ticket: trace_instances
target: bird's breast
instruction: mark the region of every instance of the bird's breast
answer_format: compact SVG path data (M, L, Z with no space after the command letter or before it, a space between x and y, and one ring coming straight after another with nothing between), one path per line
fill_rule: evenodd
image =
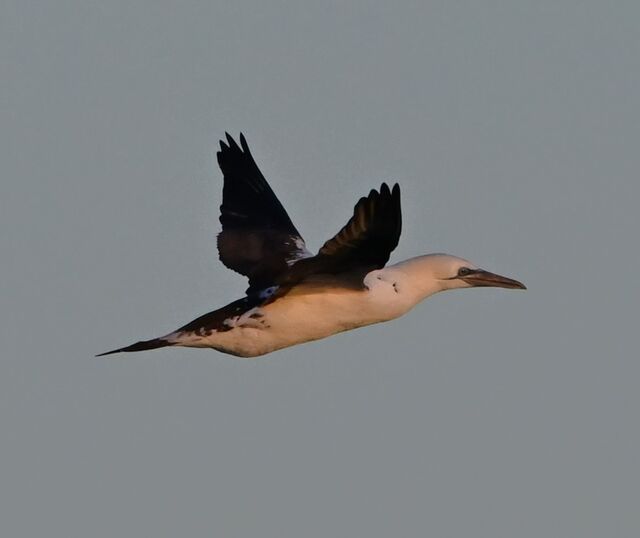
M393 319L405 313L413 304L407 301L407 296L402 289L402 282L382 270L368 273L361 288L302 286L292 289L288 294L264 306L253 309L250 316L244 316L236 321L232 330L212 335L216 348L238 356L253 357L298 344L323 338L341 332Z

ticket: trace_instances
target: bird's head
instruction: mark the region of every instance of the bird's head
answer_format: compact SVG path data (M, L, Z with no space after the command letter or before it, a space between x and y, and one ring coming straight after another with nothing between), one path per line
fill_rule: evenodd
M471 262L455 256L444 254L431 254L411 259L398 265L401 270L409 273L414 281L419 281L427 295L441 291L452 289L475 287L496 287L512 289L526 289L525 285L516 280L499 275L480 268Z

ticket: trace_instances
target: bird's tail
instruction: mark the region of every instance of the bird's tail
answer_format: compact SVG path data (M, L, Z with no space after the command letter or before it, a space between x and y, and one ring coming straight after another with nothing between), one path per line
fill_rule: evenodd
M154 349L169 346L175 345L175 343L161 338L157 338L149 340L137 342L131 345L126 347L120 348L96 355L97 357L123 352L134 352Z

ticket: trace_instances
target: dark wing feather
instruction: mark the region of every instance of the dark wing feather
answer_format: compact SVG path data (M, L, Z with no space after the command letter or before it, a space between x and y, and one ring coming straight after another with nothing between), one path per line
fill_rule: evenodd
M395 184L391 191L386 183L382 183L380 191L371 190L368 196L360 199L354 208L354 214L345 226L331 239L324 244L319 251L319 255L340 259L343 263L356 264L381 268L388 262L391 253L398 244L402 228L399 184Z
M256 164L243 135L240 135L241 148L230 135L226 134L227 143L220 141L221 150L217 154L218 163L224 175L223 200L221 207L220 221L224 227L277 229L299 237L300 235L283 207Z
M402 226L400 196L400 189L396 183L391 191L387 184L383 183L379 192L373 189L367 197L361 198L355 206L353 215L346 225L331 239L326 242L315 256L300 260L293 265L283 284L293 284L312 274L326 273L333 274L359 270L368 271L384 267L398 243Z
M269 286L275 281L278 276L287 271L293 261L309 255L302 238L285 210L257 166L243 135L240 135L241 148L230 135L226 134L227 143L220 141L221 150L217 154L218 162L224 176L223 197L220 218L223 230L218 236L218 248L220 259L225 266L249 278L250 293Z

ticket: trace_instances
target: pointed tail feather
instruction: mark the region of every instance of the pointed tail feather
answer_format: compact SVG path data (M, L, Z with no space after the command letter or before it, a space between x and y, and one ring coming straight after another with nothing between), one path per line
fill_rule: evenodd
M123 352L134 352L159 348L173 345L175 344L161 338L158 338L145 341L140 341L129 346L113 350L103 353L96 355L98 357Z

